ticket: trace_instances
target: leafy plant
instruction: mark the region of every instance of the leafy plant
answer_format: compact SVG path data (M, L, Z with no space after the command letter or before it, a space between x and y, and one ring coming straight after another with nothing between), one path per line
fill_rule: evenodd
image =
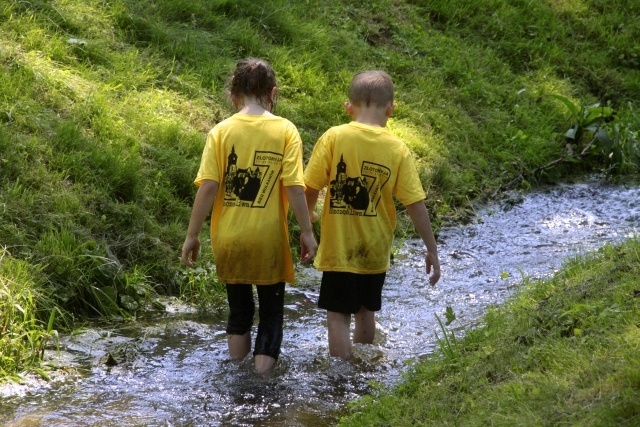
M605 167L604 171L610 174L636 173L640 171L640 147L639 143L640 121L632 104L628 103L622 110L623 114L613 109L610 105L604 106L599 103L587 106L575 103L568 98L557 94L549 95L562 102L570 112L571 127L563 134L568 141L566 158L571 159L585 156L591 153L595 153L600 156ZM579 153L574 153L573 148L584 142L586 132L590 132L592 136L591 140L585 144Z
M562 102L568 108L572 122L571 126L565 133L566 138L578 143L582 138L584 131L590 131L594 133L595 137L603 143L610 140L607 132L603 124L615 120L615 111L609 106L603 106L599 103L588 106L580 105L575 103L568 98L557 94L551 94L550 96Z
M217 311L226 304L225 294L225 285L217 280L215 264L212 262L213 256L208 237L202 240L201 253L196 268L192 269L184 266L176 272L176 279L179 289L179 295L181 299L190 303L197 305L200 311Z
M608 168L606 172L610 175L616 176L640 172L640 116L637 111L631 103L627 103L625 108L621 109L615 120L607 123L605 125L609 138L602 143L602 153L605 157Z
M442 332L442 338L440 338L436 331L436 338L438 339L438 343L443 354L452 360L457 360L459 356L460 352L456 338L454 333L447 330L446 327L454 321L456 316L452 308L448 305L445 314L447 320L444 324L442 320L436 313L435 315Z

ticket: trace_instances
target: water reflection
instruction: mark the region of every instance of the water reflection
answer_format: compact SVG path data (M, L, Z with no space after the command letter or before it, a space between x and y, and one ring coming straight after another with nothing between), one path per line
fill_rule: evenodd
M73 361L79 368L77 377L68 377L43 385L1 388L0 423L10 426L323 426L335 424L345 403L372 391L372 381L387 385L394 384L405 370L406 362L429 354L436 346L435 334L439 329L434 313L442 317L447 305L453 308L457 319L450 327L459 332L477 325L488 306L501 303L515 288L523 276L542 277L551 274L568 258L631 235L640 225L640 189L608 186L600 183L562 186L530 195L515 204L497 205L478 210L480 221L475 224L443 230L440 235L442 281L432 289L424 279L423 246L415 241L405 242L397 252L383 292L383 308L379 315L379 332L372 346L355 346L356 360L345 362L327 357L325 314L315 308L320 274L306 267L299 272L300 287L288 289L286 303L286 329L282 355L275 371L264 376L255 375L250 358L242 362L228 361L223 316L203 318L193 313L178 312L113 329L96 328L64 340L62 353L54 356L64 365ZM114 345L135 346L134 355L117 366L108 367L103 362L105 351Z

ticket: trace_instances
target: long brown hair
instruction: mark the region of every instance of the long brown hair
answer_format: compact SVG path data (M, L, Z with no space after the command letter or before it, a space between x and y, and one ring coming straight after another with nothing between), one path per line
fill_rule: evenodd
M256 58L246 58L241 60L236 64L236 68L231 78L229 93L233 104L237 109L241 97L246 96L255 97L262 107L271 112L275 109L276 103L276 98L271 96L273 88L277 86L275 72L267 62Z

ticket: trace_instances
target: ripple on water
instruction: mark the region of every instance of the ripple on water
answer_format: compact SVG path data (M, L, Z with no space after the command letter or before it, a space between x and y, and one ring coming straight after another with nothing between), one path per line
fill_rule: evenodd
M263 376L254 374L251 358L238 362L227 359L224 315L202 318L173 302L165 317L106 329L104 325L62 340L60 353L50 351L47 356L67 367L72 359L76 370L67 377L62 375L50 383L37 382L0 388L0 424L12 426L75 426L98 425L138 426L217 425L252 426L256 425L323 426L336 422L346 402L373 391L375 381L384 388L398 381L410 361L425 357L437 347L436 334L441 332L435 314L443 318L447 307L452 307L457 319L448 327L460 337L466 328L478 326L487 307L505 301L525 276L536 278L552 275L566 259L636 234L640 223L640 189L609 186L595 181L576 185L563 185L520 197L511 204L478 207L478 223L440 230L439 243L443 278L435 288L426 284L422 242L408 240L396 251L383 293L383 307L378 316L378 331L373 345L354 347L355 358L347 363L327 356L325 313L316 308L320 274L311 268L299 267L299 287L289 287L285 304L286 328L281 359L273 372ZM140 351L133 363L109 367L100 363L100 357L114 345L134 340L140 340Z

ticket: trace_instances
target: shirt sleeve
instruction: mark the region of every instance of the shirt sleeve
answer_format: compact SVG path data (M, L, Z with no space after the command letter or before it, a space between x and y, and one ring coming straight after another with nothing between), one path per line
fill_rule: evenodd
M314 147L313 151L304 173L305 184L310 187L316 190L320 190L328 184L330 178L331 166L333 159L333 143L334 141L333 134L330 129L321 136Z
M398 200L404 205L409 205L425 199L426 197L412 154L408 149L405 149L403 158L400 164L399 163L398 175L393 193Z
M284 186L292 186L297 185L304 186L302 155L302 143L301 138L297 129L292 123L288 123L285 133L285 146L283 155L282 174L281 180Z
M200 186L203 180L211 180L220 182L220 175L217 158L217 136L216 127L208 133L198 173L194 183L196 186Z

